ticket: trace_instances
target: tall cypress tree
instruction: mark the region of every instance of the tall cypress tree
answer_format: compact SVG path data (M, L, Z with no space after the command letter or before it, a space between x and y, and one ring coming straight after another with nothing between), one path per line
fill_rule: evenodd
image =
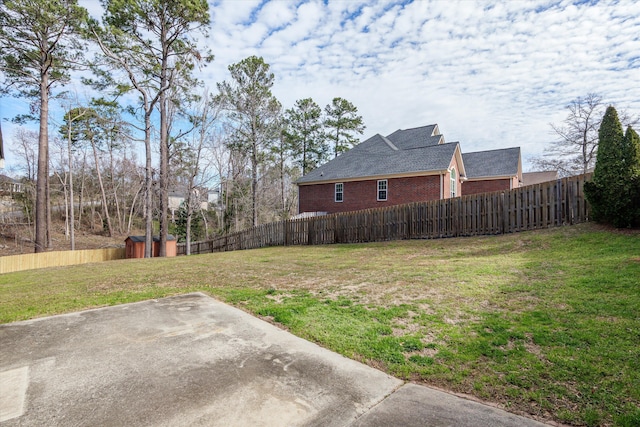
M638 209L634 206L636 188L638 164L638 155L634 153L636 149L635 131L629 128L625 137L615 107L609 106L606 111L599 129L599 142L597 159L592 182L585 184L585 194L592 207L592 215L595 221L609 223L617 227L624 227L631 226L636 221L634 212Z
M628 126L625 134L624 143L624 159L629 175L627 183L628 196L627 201L627 206L628 226L640 227L640 137L636 131L630 126Z
M625 135L623 144L624 148L623 159L631 174L636 175L640 175L640 137L636 131L630 126L628 126Z

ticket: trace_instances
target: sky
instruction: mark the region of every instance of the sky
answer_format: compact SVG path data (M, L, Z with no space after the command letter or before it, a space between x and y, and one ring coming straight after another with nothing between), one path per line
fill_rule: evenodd
M211 25L206 43L215 56L215 61L197 72L206 85L215 93L216 83L229 79L228 66L252 55L262 56L275 75L274 94L286 108L292 107L296 100L310 97L323 108L335 97L345 98L357 107L366 127L362 141L378 133L387 135L397 130L437 123L447 142L460 141L463 153L518 146L522 149L524 169L531 170L530 158L541 155L546 145L555 140L550 123L560 124L568 113L566 107L573 100L593 92L600 94L605 102L634 115L640 114L640 0L607 1L471 1L364 1L214 0L210 2ZM29 106L23 101L0 97L0 118L6 119ZM99 0L79 0L96 18L101 14ZM6 147L11 147L12 124L2 121Z

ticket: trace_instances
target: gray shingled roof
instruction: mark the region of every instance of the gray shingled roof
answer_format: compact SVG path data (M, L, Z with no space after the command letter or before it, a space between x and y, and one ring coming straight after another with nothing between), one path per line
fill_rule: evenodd
M459 143L438 144L442 139L442 135L432 136L434 125L406 130L399 130L386 137L377 134L337 157L305 175L296 182L300 184L323 181L333 181L365 177L388 176L397 174L439 171L447 169Z
M494 150L466 153L462 155L467 177L468 179L505 176L517 176L520 168L521 155L519 146L512 148L500 149Z
M522 174L522 185L524 186L529 185L551 181L558 179L558 171L539 171L537 172L526 172Z
M444 142L443 136L439 134L434 135L434 131L437 126L437 124L403 130L397 130L386 137L400 149L406 149L421 148L423 147L437 145Z

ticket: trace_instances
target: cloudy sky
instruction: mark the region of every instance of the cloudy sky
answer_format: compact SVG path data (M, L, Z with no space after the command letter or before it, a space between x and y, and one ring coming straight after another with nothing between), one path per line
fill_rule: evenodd
M211 26L208 44L217 58L200 75L213 91L216 83L229 78L227 67L251 55L262 56L277 77L273 92L287 109L298 99L310 97L323 107L338 95L357 105L366 125L363 140L377 133L385 135L397 130L437 123L448 142L460 141L463 152L521 146L526 170L529 158L540 154L548 142L554 139L549 123L560 123L567 115L566 104L591 92L599 93L608 103L634 114L640 114L640 2L635 0L603 2L593 1L362 1L216 0L210 2ZM99 1L80 0L93 13L99 13ZM12 109L0 108L0 116L7 118L14 113ZM3 132L9 134L9 125L3 122Z

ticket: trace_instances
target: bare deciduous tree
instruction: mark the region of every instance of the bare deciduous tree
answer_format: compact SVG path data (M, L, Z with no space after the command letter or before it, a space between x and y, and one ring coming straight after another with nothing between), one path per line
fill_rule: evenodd
M557 170L560 176L568 176L577 174L586 173L594 168L596 160L598 147L598 130L607 105L603 100L601 96L595 93L590 93L583 97L578 97L567 106L568 114L564 121L560 125L550 124L554 134L558 137L546 147L542 156L532 159L532 163L538 168L544 170ZM620 115L622 124L633 125L639 120L628 115L623 111Z

